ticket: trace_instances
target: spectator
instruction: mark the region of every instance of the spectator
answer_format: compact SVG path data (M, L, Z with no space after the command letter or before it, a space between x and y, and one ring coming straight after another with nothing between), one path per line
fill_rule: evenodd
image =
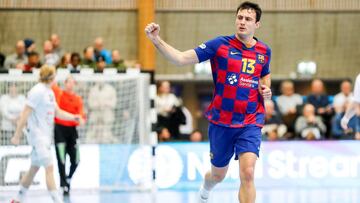
M338 114L344 113L346 109L346 107L349 103L353 97L352 90L352 85L350 81L348 80L343 80L340 87L340 93L336 94L334 97L333 105L334 107L335 113Z
M34 41L34 40L27 38L25 40L24 38L25 48L25 53L27 56L30 52L34 52L36 49L36 45Z
M95 71L99 72L103 72L103 71L106 67L106 63L103 56L99 55L101 56L97 56L96 59L96 66Z
M186 136L186 139L190 136L193 131L194 133L193 126L193 118L189 110L184 106L183 107L182 105L181 110L185 117L185 124L181 124L179 127L179 131L181 135L181 138L185 138Z
M6 57L4 64L5 69L13 69L17 68L19 69L23 69L25 64L27 64L28 60L26 55L25 52L25 45L24 41L20 40L16 43L15 49L15 53L10 55Z
M355 138L356 140L360 140L360 95L360 74L358 74L355 81L354 90L354 95L352 100L348 106L345 113L343 118L341 120L341 125L344 130L348 129L349 127L348 125L351 118L355 116L356 121Z
M106 50L104 47L104 43L103 38L99 37L97 37L94 42L94 44L95 52L99 54L99 55L103 57L106 63L107 64L111 64L112 62L111 54L110 51Z
M71 58L71 53L66 53L61 57L59 65L58 64L57 69L60 68L62 68L67 69L69 64L70 64Z
M281 92L282 94L278 97L276 101L279 107L280 113L283 115L295 114L297 113L297 109L296 107L303 104L303 100L301 96L298 94L294 93L294 85L292 81L285 81L281 83Z
M194 130L190 135L189 140L192 142L199 142L203 141L203 134L198 130Z
M24 67L24 71L32 71L32 69L39 69L41 66L40 61L40 57L38 53L34 51L28 54L28 62Z
M8 94L5 94L1 96L0 100L1 112L2 116L1 127L1 134L2 136L1 143L5 145L10 144L10 140L15 131L16 127L16 124L25 105L26 100L24 95L18 94L18 92L15 83L12 83L8 84L8 90L9 90Z
M62 57L65 53L65 52L61 46L61 42L60 38L57 33L56 35L55 33L51 35L50 40L52 44L53 48L53 53L59 56L58 57L58 58L62 58Z
M316 116L315 111L315 107L311 104L306 104L303 109L303 115L299 117L296 121L295 126L295 130L298 135L303 139L310 140L317 140L321 139L323 134L326 132L326 126L323 122L320 116Z
M312 104L315 108L315 114L321 116L328 129L330 129L330 124L333 111L329 101L328 96L325 92L323 81L319 79L314 79L311 84L311 93L307 98L307 103L308 103ZM327 134L326 137L329 138L330 134Z
M119 50L113 50L112 53L112 63L111 67L115 68L120 71L125 71L126 69L126 65L125 67L124 61L125 60L121 59Z
M290 132L294 132L294 123L298 115L297 108L297 107L302 105L303 104L303 100L301 96L300 95L295 93L294 89L294 85L292 81L285 81L281 83L281 92L282 94L278 97L276 101L279 108L279 110L282 116L282 119L285 123Z
M179 128L180 124L185 123L185 117L181 110L180 106L180 102L176 96L170 92L170 83L167 81L163 81L159 83L158 90L158 94L155 100L155 106L157 111L158 117L158 127L159 131L164 128L168 129L172 138L177 139L179 138Z
M345 130L341 127L341 119L344 115L347 108L351 102L353 98L351 81L347 80L344 81L343 80L340 87L341 91L341 92L335 95L333 104L335 112L335 114L332 120L331 131L332 129L332 136L335 138L344 138L344 136L348 134L353 130L355 130L356 121L355 117L349 121L349 129Z
M265 115L265 124L263 128L262 129L262 135L268 140L272 141L280 139L284 137L284 136L287 131L287 127L284 125L278 112L275 111L275 105L273 101L271 100L265 100L265 110L266 108Z
M81 68L81 61L80 54L75 52L71 54L70 63L68 65L67 69L72 72L79 72Z
M44 43L43 47L44 55L43 53L42 63L45 64L52 66L57 66L60 60L59 56L53 52L53 47L51 41L47 40Z
M97 143L113 143L117 141L117 139L112 132L112 128L115 120L115 109L117 102L117 94L115 89L112 85L102 82L97 83L90 89L88 98L89 116L89 121L88 119L89 127L87 133L87 138L90 142Z
M96 63L94 59L94 48L91 46L87 47L86 47L83 52L84 58L83 56L82 66L85 68L91 68L95 69L96 67Z
M171 136L169 130L166 128L161 128L163 129L159 129L161 130L157 132L158 134L158 138L159 142L165 142L170 141Z

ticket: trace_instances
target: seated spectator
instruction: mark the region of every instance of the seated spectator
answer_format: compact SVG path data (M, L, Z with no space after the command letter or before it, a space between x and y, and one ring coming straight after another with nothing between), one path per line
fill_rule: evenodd
M157 131L158 135L158 141L161 142L165 142L170 141L171 137L171 135L168 129L166 128L161 128L163 129L159 129L158 133Z
M70 62L67 67L67 69L71 72L79 72L81 68L81 63L80 65L81 61L80 54L75 52L73 53L72 53L70 58Z
M94 48L91 46L84 48L83 55L84 55L82 63L82 67L86 68L90 68L95 69L96 67L96 63L94 59L95 59L94 56Z
M179 128L180 124L185 124L185 117L181 110L180 106L180 102L176 96L170 92L171 88L169 81L161 81L158 86L158 92L157 96L155 100L155 105L158 116L158 123L157 125L160 132L164 127L170 132L170 136L175 139L179 139Z
M190 135L189 140L192 142L202 142L203 140L203 134L198 130L194 130Z
M315 111L316 115L320 115L327 127L327 129L330 129L332 114L333 114L333 110L328 98L328 96L325 92L323 81L319 79L314 79L311 84L311 93L307 98L307 103L311 104L315 107ZM330 136L330 130L326 135L327 138L331 137Z
M52 42L53 49L53 53L57 55L58 55L59 58L63 58L62 57L65 53L65 52L61 46L61 41L59 36L58 35L58 34L53 33L50 38L51 44Z
M15 69L15 68L19 69L23 69L25 64L27 64L28 60L28 59L25 53L25 45L24 41L21 40L17 42L15 48L15 53L12 54L6 57L4 64L4 68L7 69Z
M24 71L32 71L34 68L37 69L41 67L40 61L40 57L38 53L34 51L28 54L28 62L24 67Z
M99 37L97 37L94 42L94 44L95 52L102 56L104 60L106 63L107 64L111 64L112 62L111 53L110 51L105 49L104 46L104 42L103 38ZM98 54L95 54L95 58L96 56Z
M295 126L295 131L302 139L311 140L318 140L322 138L324 133L326 133L326 126L323 122L321 117L320 116L316 116L315 111L315 107L311 104L306 104L303 109L303 115L299 117L296 121Z
M36 50L36 45L34 41L34 40L27 38L25 40L24 38L25 50L25 54L27 55L31 52L37 51Z
M2 116L1 125L1 143L7 145L5 144L10 144L10 140L14 133L15 132L16 124L25 105L26 100L24 95L18 94L17 89L15 83L10 83L9 85L8 83L9 93L1 96L0 100L1 112Z
M343 136L345 136L355 130L356 126L356 117L355 117L349 121L349 127L346 131L342 129L341 124L341 118L343 117L347 107L348 107L351 102L353 98L351 81L347 80L346 80L341 83L341 84L340 88L341 92L335 95L333 105L335 112L335 114L332 120L332 127L331 125L332 134L333 138L339 139L340 138L347 138Z
M279 108L279 110L282 116L282 118L290 132L294 132L294 124L295 120L299 113L298 111L297 113L297 107L302 105L303 104L303 100L301 95L295 93L294 89L294 85L292 81L285 81L281 83L281 92L282 94L278 97L276 101Z
M119 50L113 50L112 53L112 62L111 67L115 68L120 71L125 71L126 69L126 65L125 67L124 61L125 60L121 59Z
M43 48L43 55L41 60L42 64L48 64L46 65L57 66L60 61L60 59L58 55L53 52L53 47L52 43L48 40L47 39L44 43Z
M71 58L71 53L66 53L61 57L59 65L55 68L59 69L60 68L67 69L69 64L70 64Z
M265 138L270 141L272 141L282 139L287 131L287 128L283 123L280 116L275 110L275 105L273 101L271 100L265 100L265 107L266 111L265 116L265 124L263 128L262 129L262 133Z
M194 132L193 127L193 118L189 110L184 106L180 108L185 117L185 124L181 124L179 127L179 131L181 135L181 139L182 138L188 139L192 132Z
M95 71L98 72L103 72L103 71L106 67L106 63L104 57L100 55L101 56L97 56L96 59L96 64Z

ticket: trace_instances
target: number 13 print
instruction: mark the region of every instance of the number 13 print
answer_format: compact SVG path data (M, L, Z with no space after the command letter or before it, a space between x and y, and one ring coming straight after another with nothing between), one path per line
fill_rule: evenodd
M242 72L244 73L253 74L255 69L255 66L254 65L256 61L255 60L243 58L242 61Z

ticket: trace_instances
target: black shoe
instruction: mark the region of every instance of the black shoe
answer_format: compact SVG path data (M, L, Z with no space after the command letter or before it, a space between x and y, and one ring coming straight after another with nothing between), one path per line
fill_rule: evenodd
M64 186L63 189L63 194L64 196L68 196L69 194L70 188L68 186Z

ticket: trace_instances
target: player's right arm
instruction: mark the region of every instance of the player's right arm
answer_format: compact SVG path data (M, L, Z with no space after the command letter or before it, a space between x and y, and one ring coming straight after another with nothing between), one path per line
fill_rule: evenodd
M174 64L178 66L181 66L195 64L199 62L199 60L196 53L193 49L182 52L178 50L171 46L161 39L159 35L160 28L159 24L151 23L146 26L145 31L145 32L147 36L152 42L159 52L168 60Z
M11 143L15 145L19 145L22 135L22 131L25 126L27 122L27 120L29 116L32 112L33 110L30 106L26 105L22 112L18 121L15 132L14 136L11 139Z

